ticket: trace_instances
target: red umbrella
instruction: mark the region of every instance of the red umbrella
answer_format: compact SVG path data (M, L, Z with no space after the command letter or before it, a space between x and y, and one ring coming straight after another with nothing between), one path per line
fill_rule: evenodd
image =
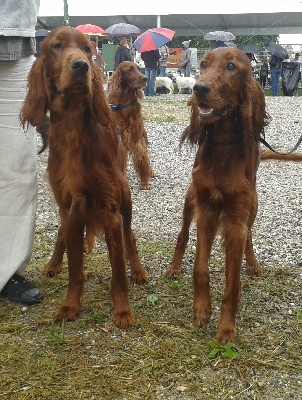
M168 42L174 37L175 31L169 29L163 28L153 28L143 33L137 37L133 44L137 51L141 52L153 50L157 49Z
M76 26L76 30L77 29L83 33L88 35L107 36L109 35L105 32L105 30L100 27L96 25L88 24L83 24L85 25L80 25Z

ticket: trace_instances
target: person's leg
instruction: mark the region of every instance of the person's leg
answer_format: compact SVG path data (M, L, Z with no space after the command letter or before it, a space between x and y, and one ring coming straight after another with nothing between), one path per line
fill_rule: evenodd
M271 85L272 95L274 96L278 95L275 93L277 93L276 84L276 71L275 69L271 69Z
M22 275L31 257L33 248L37 194L36 140L35 131L30 127L25 133L20 125L19 114L26 95L27 77L33 62L33 57L28 57L17 61L0 61L0 252L1 256L0 267L0 293L5 296L3 288L7 289L6 285L16 273ZM38 289L30 290L35 288L19 277L16 281L11 282L18 292L22 286L21 291L31 290L30 296L41 295ZM23 298L28 300L28 296Z
M282 70L280 69L278 69L276 75L276 96L279 96L280 87L279 83L281 75Z
M191 73L191 68L190 67L186 67L185 72L185 77L190 77Z
M152 71L148 68L145 68L145 76L148 78L146 87L144 88L144 92L145 96L149 96L150 94L150 88L149 90L150 86L149 87L150 83L150 71Z
M150 73L149 86L149 95L152 96L156 96L155 89L156 76L157 70L155 69L150 69Z
M159 69L159 76L161 77L165 77L166 75L166 67L164 66L160 66Z

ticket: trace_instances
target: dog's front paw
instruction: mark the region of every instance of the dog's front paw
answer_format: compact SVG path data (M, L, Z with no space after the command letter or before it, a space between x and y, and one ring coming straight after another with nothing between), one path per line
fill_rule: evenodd
M226 344L230 342L234 343L236 340L236 331L235 326L231 325L229 326L219 326L217 331L216 338L215 336L216 341L221 343L225 345Z
M135 320L135 317L130 308L129 310L119 311L114 311L114 323L117 327L124 328L125 328L133 324Z
M211 304L206 304L199 302L195 301L193 305L193 323L198 327L203 327L207 325L211 317Z
M78 306L72 306L64 305L60 307L55 317L55 321L58 322L62 321L63 320L70 321L75 321L80 311L80 307Z

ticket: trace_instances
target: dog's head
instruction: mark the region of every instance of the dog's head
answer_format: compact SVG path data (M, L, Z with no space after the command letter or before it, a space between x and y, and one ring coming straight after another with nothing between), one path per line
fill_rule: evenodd
M61 96L63 104L63 98L75 101L82 101L85 96L87 104L91 104L91 109L98 106L105 101L103 90L103 78L101 70L96 66L92 60L92 54L93 50L89 40L86 36L75 28L65 27L59 27L50 32L43 41L40 50L40 56L33 65L28 77L28 91L26 99L21 112L21 123L28 122L35 126L41 123L44 119L47 111L56 97ZM70 106L70 102L66 102Z
M238 123L243 126L245 131L250 136L254 136L258 141L261 133L266 123L265 103L265 99L263 91L260 85L253 77L250 61L246 55L241 50L234 48L218 48L206 53L200 63L200 77L193 87L193 93L191 102L192 110L192 115L191 124L196 124L193 130L200 129L206 125L213 124L228 118L236 118Z
M136 90L137 89L142 89L146 86L148 78L143 74L142 74L138 65L132 62L128 61L123 61L125 62L120 63L116 70L112 76L111 84L115 85L115 81L119 83L122 88L127 89L127 88Z

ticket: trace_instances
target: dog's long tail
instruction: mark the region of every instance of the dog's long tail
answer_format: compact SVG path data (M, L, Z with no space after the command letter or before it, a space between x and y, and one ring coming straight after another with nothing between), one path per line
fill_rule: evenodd
M302 153L281 154L276 153L270 150L264 149L262 149L261 152L261 160L271 160L271 159L287 161L302 161Z

